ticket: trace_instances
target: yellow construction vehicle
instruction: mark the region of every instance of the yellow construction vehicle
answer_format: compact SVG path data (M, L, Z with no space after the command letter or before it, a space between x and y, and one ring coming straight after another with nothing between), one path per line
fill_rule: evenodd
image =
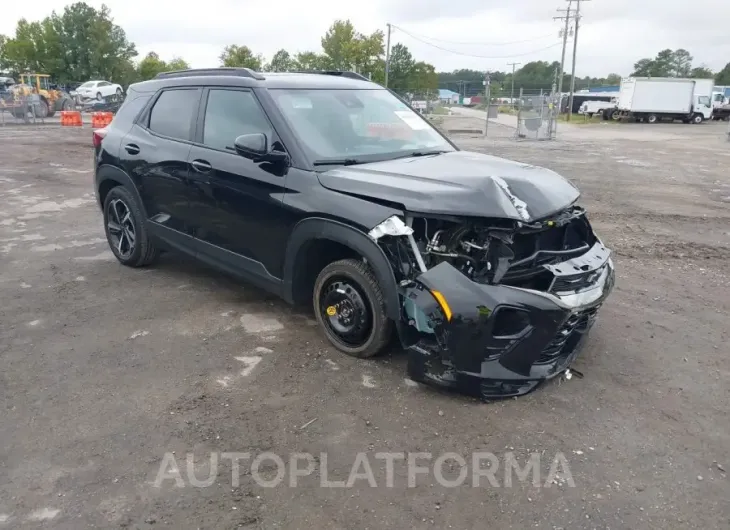
M15 85L15 93L20 96L29 96L36 93L39 97L40 101L34 104L33 109L35 116L41 118L50 117L54 115L56 111L63 110L71 110L74 106L74 101L68 94L51 86L50 75L46 74L30 73L24 73L19 75L19 84Z

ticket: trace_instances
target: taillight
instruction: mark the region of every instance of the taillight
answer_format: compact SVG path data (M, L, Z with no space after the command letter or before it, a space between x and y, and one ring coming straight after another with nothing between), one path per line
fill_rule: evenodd
M102 141L108 132L106 128L103 128L94 130L92 134L93 145L96 149L101 146Z

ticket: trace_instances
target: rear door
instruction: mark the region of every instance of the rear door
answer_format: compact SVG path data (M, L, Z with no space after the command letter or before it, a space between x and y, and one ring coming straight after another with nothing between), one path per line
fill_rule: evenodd
M283 254L289 231L283 206L286 178L286 169L265 162L257 163L236 153L233 143L239 135L254 133L265 133L274 149L284 151L284 147L252 90L241 88L207 88L199 114L196 141L189 153L190 175L193 190L190 196L196 219L195 235L200 258L249 277L253 281L268 284L280 278L283 265Z
M150 222L150 230L171 245L188 249L191 241L192 227L191 211L187 195L189 191L188 182L189 170L188 160L201 92L200 88L169 88L159 93L148 110L143 113L127 135L121 140L120 155L123 168L137 184Z

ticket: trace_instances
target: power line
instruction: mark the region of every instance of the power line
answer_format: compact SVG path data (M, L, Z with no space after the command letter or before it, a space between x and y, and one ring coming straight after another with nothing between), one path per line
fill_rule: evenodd
M467 57L483 59L507 59L517 57L522 57L557 47L561 45L561 41L552 45L542 48L519 54L515 54L503 56L487 56L464 53L439 46L422 39L406 31L402 28L398 26L392 25L392 26L414 39L424 44L446 52Z
M454 41L435 38L412 32L409 35L415 38L417 36L430 41L440 42L448 44L483 46L500 46L533 42L545 39L549 37L554 37L553 33L529 39L505 42L477 42L473 41L469 42L463 41ZM403 28L398 27L402 32L407 33Z

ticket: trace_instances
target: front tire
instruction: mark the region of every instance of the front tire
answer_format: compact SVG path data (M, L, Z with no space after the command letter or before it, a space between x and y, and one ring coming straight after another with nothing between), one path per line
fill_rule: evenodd
M701 114L698 113L693 116L691 121L692 121L693 124L701 124L704 120L704 116Z
M364 262L353 259L346 259L331 263L322 269L315 282L313 295L313 304L316 318L330 343L339 350L348 355L359 358L373 357L382 351L392 336L393 323L386 317L385 298L378 282L371 269Z
M117 186L108 192L104 202L104 221L105 231L110 248L119 262L129 267L141 267L152 263L158 255L158 251L149 236L144 217L136 200L128 190L121 186Z
M97 101L101 101L102 100L102 96L101 92L97 92L96 97Z

